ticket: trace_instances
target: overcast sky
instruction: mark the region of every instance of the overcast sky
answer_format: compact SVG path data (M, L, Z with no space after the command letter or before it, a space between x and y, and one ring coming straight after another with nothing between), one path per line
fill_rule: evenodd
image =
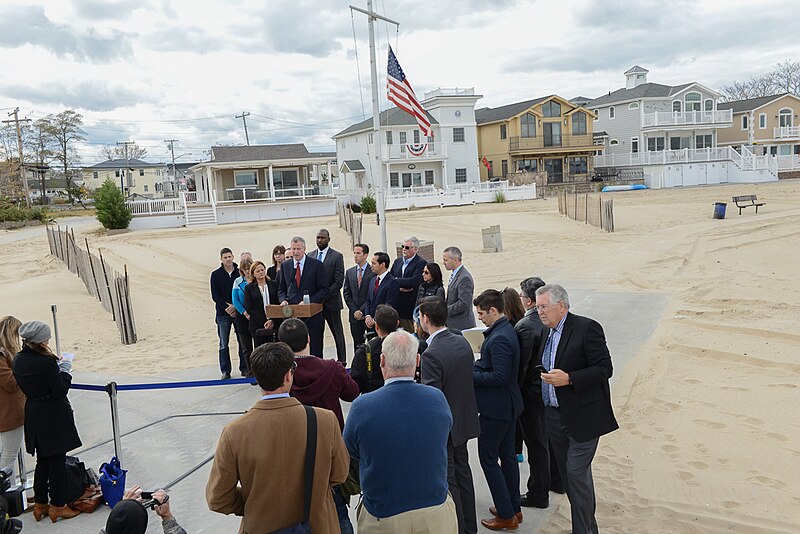
M84 165L99 162L101 146L131 139L148 148L148 159L166 161L168 152L163 139L175 138L179 162L205 159L204 150L215 144L244 144L242 121L233 117L246 109L251 144L304 142L311 150L333 150L331 135L371 114L366 17L349 11L348 4L366 6L366 0L229 0L221 3L202 0L105 0L1 1L0 14L0 114L18 105L23 116L35 119L70 107L83 114L88 143L80 149ZM671 1L634 0L375 0L375 10L402 23L399 32L383 23L377 25L382 110L387 107L384 91L387 41L396 49L397 57L420 98L424 92L439 87L472 87L483 96L476 107L492 107L555 93L565 97L596 97L625 85L622 73L636 63L650 70L649 81L670 84L698 81L712 88L770 70L773 64L788 57L800 61L800 41L796 29L800 14L799 0L675 0Z

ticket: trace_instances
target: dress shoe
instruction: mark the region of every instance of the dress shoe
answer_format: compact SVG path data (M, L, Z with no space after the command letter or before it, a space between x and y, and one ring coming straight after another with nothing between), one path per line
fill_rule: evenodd
M66 505L58 507L50 505L48 515L52 522L56 523L59 518L64 519L70 519L75 517L82 512L73 509Z
M523 515L520 511L515 514L516 519L519 524L522 524L523 520ZM490 513L495 517L499 517L497 513L496 508L492 505L489 509Z
M226 380L231 379L231 377L230 373L223 373L221 377L221 380Z
M494 531L501 530L518 530L519 524L515 516L509 519L504 519L495 517L491 519L482 519L481 524L486 528Z
M35 521L39 522L43 517L48 515L49 509L49 504L34 503L33 516Z
M526 507L534 507L536 508L545 509L549 507L549 500L539 501L534 500L527 494L522 496L520 502L521 506Z

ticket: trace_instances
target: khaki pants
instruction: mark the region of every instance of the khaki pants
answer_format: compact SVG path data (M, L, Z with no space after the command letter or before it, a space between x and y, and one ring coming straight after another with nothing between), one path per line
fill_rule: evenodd
M409 511L385 518L380 519L371 515L360 502L357 513L358 534L454 534L458 534L458 525L455 505L449 493L446 501L440 505Z

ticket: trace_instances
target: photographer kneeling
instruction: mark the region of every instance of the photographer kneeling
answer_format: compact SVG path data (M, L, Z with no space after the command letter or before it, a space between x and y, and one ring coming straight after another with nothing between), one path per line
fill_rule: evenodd
M152 494L152 499L143 502L141 487L137 485L126 492L122 501L115 505L108 517L105 529L100 529L100 534L145 534L148 522L148 514L146 506L151 507L162 520L163 534L186 534L185 530L178 524L170 510L169 497L165 490L159 490Z

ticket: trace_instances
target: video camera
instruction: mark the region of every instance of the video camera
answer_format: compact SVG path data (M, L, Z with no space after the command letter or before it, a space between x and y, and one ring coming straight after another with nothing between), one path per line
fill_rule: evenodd
M154 510L156 506L161 506L169 501L169 494L166 495L163 501L159 501L159 500L153 497L155 492L142 492L141 496L142 500L142 504L145 508L149 508L152 510Z
M3 522L0 528L0 534L4 534L7 532L16 532L13 530L4 530L9 522L5 520L6 516L13 517L21 515L24 511L24 489L19 485L12 487L13 477L13 471L11 467L0 468L0 518Z

